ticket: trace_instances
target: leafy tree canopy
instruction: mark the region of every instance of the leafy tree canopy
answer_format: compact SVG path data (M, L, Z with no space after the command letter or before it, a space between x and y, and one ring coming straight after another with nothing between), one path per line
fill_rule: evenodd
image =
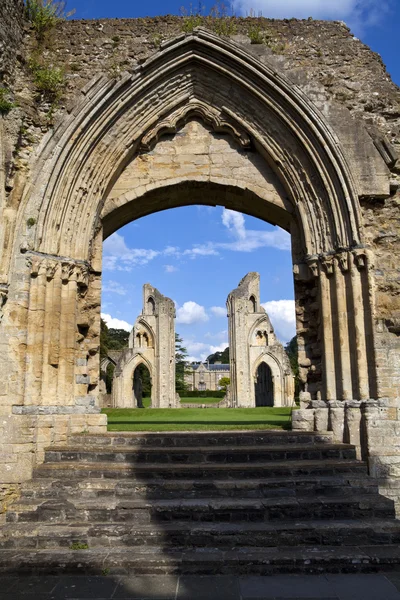
M107 355L108 351L113 350L121 350L128 347L129 334L126 330L120 329L108 328L107 325L103 319L101 319L100 347L100 354L101 358Z
M230 384L230 378L228 377L223 377L219 380L218 384L221 388L222 389L226 392L227 388Z
M185 375L187 372L188 363L187 359L188 355L187 350L183 345L183 340L178 333L175 333L175 353L176 375L176 391L181 395L187 391L187 385L185 381Z
M215 362L220 362L223 364L229 364L229 347L227 347L224 351L220 352L217 352L208 356L206 360L211 364L215 364Z

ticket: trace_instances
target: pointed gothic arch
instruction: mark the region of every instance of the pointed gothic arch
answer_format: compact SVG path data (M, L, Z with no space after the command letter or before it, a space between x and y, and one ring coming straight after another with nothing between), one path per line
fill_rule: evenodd
M98 389L100 313L101 241L130 220L164 209L189 203L188 188L193 202L223 205L275 223L292 233L296 297L303 299L312 291L317 309L305 302L298 318L299 356L303 365L300 372L304 406L317 402L366 400L385 396L377 383L370 272L372 260L361 225L359 197L371 194L382 197L390 193L386 167L366 134L359 151L356 136L346 138L344 128L332 128L328 106L323 114L299 88L265 62L260 61L241 46L201 29L162 44L162 49L135 70L116 81L102 75L85 86L81 98L47 136L32 159L31 172L14 203L19 207L9 232L1 263L6 276L1 295L7 299L6 314L9 353L5 362L9 375L6 393L14 400L13 415L38 415L38 428L44 404L48 414L81 415L85 405L94 427ZM211 139L228 139L239 162L238 173L164 173L163 177L117 193L116 188L127 169L163 141L164 132L173 135L199 120L207 129ZM248 181L243 165L247 155L258 159L246 161L264 182L263 186ZM360 163L368 156L370 176L352 177L360 155ZM309 334L309 322L321 323L320 331ZM98 415L98 427L105 427L105 416ZM321 341L320 355L312 348ZM27 228L27 216L36 224ZM43 316L38 327L38 313Z

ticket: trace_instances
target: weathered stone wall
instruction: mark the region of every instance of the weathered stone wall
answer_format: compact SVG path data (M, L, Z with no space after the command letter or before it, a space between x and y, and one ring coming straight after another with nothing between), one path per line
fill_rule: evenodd
M0 82L8 83L12 81L12 75L16 61L21 54L22 50L22 44L24 28L23 11L23 0L3 0L0 4Z
M105 427L98 414L68 417L62 399L65 395L72 407L74 393L79 400L79 410L86 411L85 403L92 403L97 382L102 225L106 225L106 215L91 239L91 264L85 263L90 217L93 173L102 174L96 194L99 198L107 171L117 164L99 164L105 155L113 157L113 140L121 139L128 130L140 145L139 121L145 118L145 131L150 129L148 114L134 95L130 107L124 106L126 120L108 136L101 134L102 151L80 143L82 130L73 131L74 116L93 110L88 118L98 129L118 123L117 106L125 91L134 94L134 77L145 77L138 67L159 49L160 41L180 34L185 21L174 17L150 19L65 22L56 27L39 49L32 29L27 32L11 86L19 106L2 119L0 174L0 279L2 299L6 299L11 272L14 280L7 298L4 335L0 336L0 366L9 379L0 391L1 411L6 416L14 409L5 455L6 465L18 437L27 443L12 472L20 475L23 463L32 464L34 449L39 459L47 441L63 441L71 430ZM297 107L301 104L314 125L312 109L295 95L299 88L321 113L314 118L320 127L332 128L355 183L345 189L357 189L355 216L361 202L362 224L347 228L343 215L343 229L334 240L332 220L326 225L331 208L317 172L310 169L301 144L276 118L270 127L262 101L235 86L231 72L224 79L193 64L186 72L169 71L167 83L157 80L146 101L159 119L175 90L190 95L190 85L199 96L202 118L218 131L218 120L227 106L240 119L233 122L239 138L250 140L237 126L244 114L250 129L259 133L259 142L278 132L282 161L294 177L299 164L304 168L300 181L307 182L307 191L295 198L315 217L308 220L319 256L305 257L296 230L292 230L302 380L310 399L318 403L337 397L322 397L321 373L336 386L348 363L338 338L323 337L327 330L348 339L343 299L350 305L356 292L360 310L353 315L350 331L367 332L361 351L358 347L351 359L359 368L350 390L359 393L360 371L379 402L369 421L370 450L382 451L381 439L390 434L393 451L397 452L399 354L400 284L395 252L399 244L399 169L396 153L400 143L399 90L391 81L379 57L352 36L342 23L288 20L240 19L227 22L237 46L258 58L260 73L263 65L271 65L270 79L281 73L298 86L282 85L293 102L285 104L288 116L301 128L305 126ZM38 329L44 298L57 302L62 290L63 313L79 328L68 333L68 379L59 370L60 388L57 399L45 398L48 406L38 407L41 378L39 354L47 343ZM59 161L71 180L63 179L69 203L64 204L62 193L55 195L54 212L47 222L40 210L42 190L50 183L42 164L55 171L52 157L76 139L78 163ZM65 68L66 87L58 104L50 102L35 86L28 61L38 50L44 65ZM26 256L43 249L57 259L57 283L53 283L46 255L39 271L27 271ZM247 32L256 25L265 31L266 43L252 46ZM77 306L72 293L84 287L82 267L91 268L89 291L79 294ZM335 415L338 435L343 431L343 406L331 405L331 415ZM316 128L306 142L325 161L324 146L312 145L318 137ZM77 226L85 230L78 250L69 243ZM43 245L34 225L40 220L51 243ZM359 257L348 230L367 248ZM86 170L78 187L70 184L83 163ZM57 234L64 206L68 206L68 224ZM108 106L114 118L96 110L96 93L101 106ZM335 167L327 159L327 169L337 183ZM144 192L139 184L137 205L144 204ZM201 109L202 99L215 107L216 111ZM25 184L43 176L33 191ZM207 20L203 24L215 30L220 22ZM151 201L167 207L165 199L152 196ZM342 202L336 215L339 221L347 206ZM79 259L78 268L73 268L69 258ZM222 45L219 38L211 43L214 49ZM167 62L168 44L161 47ZM112 222L108 234L118 226L117 220ZM320 314L324 300L329 312ZM170 122L167 127L176 132L176 123ZM110 195L105 207L117 201ZM336 374L333 358L341 365ZM329 314L330 300L336 316ZM53 365L44 361L44 372ZM233 128L228 116L225 126ZM157 130L151 142L158 142ZM13 437L16 425L22 429ZM227 52L238 52L232 45ZM87 138L96 147L95 138Z
M331 99L346 107L355 118L360 116L392 170L392 198L374 201L368 198L363 204L367 238L377 247L380 267L376 272L376 307L382 319L386 319L389 308L391 317L400 318L400 291L399 270L393 262L392 247L400 242L398 212L400 176L400 165L396 163L395 150L400 148L400 91L391 80L380 57L352 35L348 28L341 22L253 19L233 19L231 23L231 38L244 46L262 61L267 61L299 85L321 109ZM76 102L79 93L97 74L104 73L111 78L117 77L124 71L131 72L159 49L160 42L182 33L184 22L180 17L167 16L154 18L83 21L68 21L60 24L49 34L41 55L50 64L65 68L67 86L60 105L59 116ZM18 73L13 83L13 89L21 109L21 134L15 156L15 168L23 170L27 161L48 127L49 102L37 102L37 94L26 62L37 46L33 30L26 35L22 52L25 58L18 66ZM266 44L250 44L248 33L257 26L266 33ZM16 169L11 169L7 183L10 189L15 185ZM204 19L204 26L217 29L217 21ZM19 43L21 32L20 25L12 39ZM6 45L13 27L5 29ZM21 14L15 9L9 14ZM13 4L10 0L1 6ZM16 23L21 23L20 15ZM386 141L393 145L392 150Z
M399 90L393 83L380 57L352 35L348 28L340 22L297 20L242 19L232 19L232 39L244 45L258 56L273 62L284 72L290 72L293 78L300 72L303 86L306 75L310 87L317 82L325 89L328 95L347 107L352 113L363 117L368 125L374 125L395 144L400 144L400 123ZM68 80L67 98L71 100L80 89L98 73L107 72L112 76L123 71L131 71L156 51L163 40L167 40L182 33L184 23L181 17L166 16L153 18L68 21L59 25L49 38L47 53L52 62L66 67ZM267 44L251 45L248 32L256 26L267 32ZM32 34L26 38L25 51L29 53L32 49L33 39ZM215 21L204 19L204 26L213 29L218 27Z

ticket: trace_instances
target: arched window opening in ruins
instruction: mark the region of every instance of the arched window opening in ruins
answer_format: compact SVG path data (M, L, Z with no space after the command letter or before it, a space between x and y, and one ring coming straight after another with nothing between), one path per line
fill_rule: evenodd
M147 301L148 314L150 315L154 315L155 313L155 302L153 298L151 297L149 297Z
M134 388L132 366L143 361L150 369L153 386L152 408L179 408L186 391L197 391L200 398L208 390L220 393L218 383L222 376L231 378L229 401L234 408L256 407L254 391L254 366L274 337L270 332L268 310L277 303L294 311L294 284L290 246L290 234L278 229L286 247L262 247L253 252L229 243L232 233L226 225L228 219L243 220L244 235L262 237L264 232L277 231L267 220L247 215L226 207L205 207L194 205L173 208L142 217L117 229L103 244L103 311L126 325L129 339L115 371L111 405L116 408L138 407L136 396L132 399ZM174 331L181 333L189 357L201 368L187 368L182 379L175 362L173 338ZM145 248L151 258L141 270L128 266L126 257L119 254L121 238L131 254L126 255L135 257L136 247ZM228 299L234 284L246 278L246 272L250 278L239 294L238 305L230 311ZM295 334L295 327L280 328L277 322L277 337L284 345ZM231 376L231 362L244 359L244 353L246 357L240 381ZM285 387L280 395L279 382L276 387L277 405L292 405ZM221 357L215 356L209 365L206 358L234 347L238 348L231 358L227 352L220 366ZM220 260L224 260L224 276L220 277ZM151 284L157 280L162 281L159 290ZM171 246L171 240L179 240L179 246ZM110 327L111 338L119 331ZM245 380L245 393L238 391ZM156 239L150 235L152 231L159 231ZM230 339L230 326L235 333ZM205 377L200 378L204 368Z
M151 392L152 388L150 372L146 365L142 363L136 367L133 376L132 386L133 406L135 408L148 408L151 404Z
M111 394L112 392L112 383L114 374L115 366L114 364L110 362L107 366L106 370L105 379L106 388L107 394Z
M256 341L257 345L263 346L267 346L268 344L268 334L266 331L258 330L256 333Z
M262 362L257 369L255 387L255 399L256 407L269 406L274 406L274 385L273 381L272 372L269 366L264 362Z

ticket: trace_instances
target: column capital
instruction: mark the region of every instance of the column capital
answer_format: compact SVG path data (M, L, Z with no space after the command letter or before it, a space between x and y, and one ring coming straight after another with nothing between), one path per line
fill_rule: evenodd
M36 277L38 276L41 265L43 258L38 256L33 255L29 255L26 259L26 263L27 265L30 269L30 273L31 277Z
M57 270L59 264L57 261L51 260L47 260L46 275L48 281L51 281L54 277Z
M349 255L347 251L337 253L335 257L337 261L337 263L342 273L348 272L349 270Z
M3 307L6 303L8 298L8 284L3 284L5 285L0 284L0 320L1 318L1 311Z
M61 266L61 278L63 282L67 282L71 280L74 274L75 269L75 265L68 262L63 262Z
M306 262L311 272L313 277L318 277L320 273L319 272L319 262L318 257L317 255L313 255L306 258Z
M362 248L357 248L352 251L353 256L354 258L354 262L356 266L359 270L366 268L367 264L367 254L366 249Z
M325 255L327 256L322 256L320 260L322 268L324 269L326 276L330 276L333 275L334 271L334 256L332 255Z
M89 281L89 268L85 265L78 265L76 269L77 281L77 283L82 293L86 291L88 287Z

